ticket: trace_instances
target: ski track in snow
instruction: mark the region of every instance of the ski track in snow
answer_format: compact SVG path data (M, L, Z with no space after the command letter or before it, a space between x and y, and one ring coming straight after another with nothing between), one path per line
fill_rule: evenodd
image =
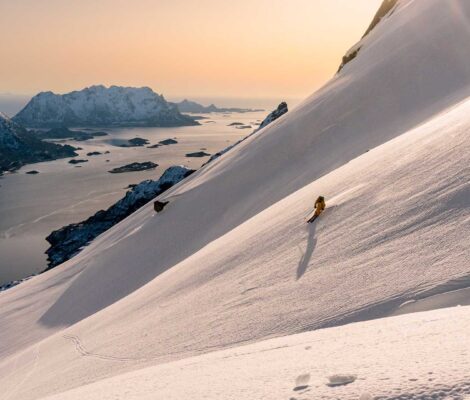
M49 397L43 400L74 400L78 399L123 400L153 400L156 396L170 400L186 399L197 400L281 399L286 400L316 400L320 399L363 400L467 400L470 396L470 344L467 340L470 323L470 306L379 320L369 321L338 328L327 329L279 338L140 369ZM429 346L434 346L434 351L428 351Z

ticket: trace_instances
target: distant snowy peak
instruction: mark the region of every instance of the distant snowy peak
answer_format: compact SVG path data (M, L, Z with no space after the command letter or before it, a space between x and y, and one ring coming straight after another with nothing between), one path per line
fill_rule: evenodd
M173 126L196 125L199 124L188 116L182 115L174 105L166 101L163 96L156 93L148 87L139 88L112 86L108 88L101 85L89 87L79 91L75 91L62 95L55 94L49 91L39 93L12 119L26 126L37 127L78 126Z

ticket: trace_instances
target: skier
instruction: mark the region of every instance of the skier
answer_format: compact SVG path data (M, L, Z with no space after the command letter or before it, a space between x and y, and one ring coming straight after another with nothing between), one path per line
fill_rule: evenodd
M316 201L315 204L315 210L313 216L306 222L311 223L325 210L326 206L325 200L323 196L319 196Z

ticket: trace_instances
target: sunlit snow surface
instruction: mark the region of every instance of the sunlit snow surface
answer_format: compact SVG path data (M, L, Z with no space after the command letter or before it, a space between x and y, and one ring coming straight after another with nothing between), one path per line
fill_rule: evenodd
M326 399L357 400L470 400L470 307L461 307L355 324L275 339L246 346L143 369L48 398L48 400L73 400L80 399L125 400L162 398L170 400L189 399L193 400L214 399L258 399L311 400ZM94 358L99 359L98 355L89 352L86 356L91 364ZM85 344L79 343L79 351L83 351Z
M465 0L401 0L398 8L365 38L358 57L320 91L283 116L161 196L171 203L157 216L148 205L103 234L72 261L0 294L0 387L10 391L10 398L36 399L52 395L99 399L111 393L124 400L140 392L143 398L330 399L465 399L469 394L469 309L461 307L335 327L350 322L369 320L412 311L456 306L465 302L470 279L470 45L470 3ZM326 196L327 210L312 226L304 222L319 194Z

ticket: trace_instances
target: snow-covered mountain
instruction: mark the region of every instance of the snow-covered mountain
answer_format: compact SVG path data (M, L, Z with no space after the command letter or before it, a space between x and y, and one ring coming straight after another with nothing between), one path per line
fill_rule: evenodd
M199 124L188 116L181 114L173 104L167 102L162 95L157 94L147 87L138 88L114 86L108 87L100 85L89 87L79 91L75 91L62 95L55 94L51 92L42 92L32 98L29 103L12 119L28 127L85 126L174 126L195 125Z
M4 114L0 113L0 175L5 171L15 170L25 164L51 160L60 158L77 156L72 146L65 145L65 146L44 142L18 124L12 121L9 117Z
M116 399L187 398L196 399L273 398L290 399L465 399L469 397L470 308L434 309L469 304L470 278L470 46L470 3L465 0L400 0L358 44L359 51L328 84L295 108L158 197L170 203L159 215L148 204L100 236L77 256L58 267L0 294L0 386L6 399ZM304 223L318 194L326 196L327 210L312 226Z

